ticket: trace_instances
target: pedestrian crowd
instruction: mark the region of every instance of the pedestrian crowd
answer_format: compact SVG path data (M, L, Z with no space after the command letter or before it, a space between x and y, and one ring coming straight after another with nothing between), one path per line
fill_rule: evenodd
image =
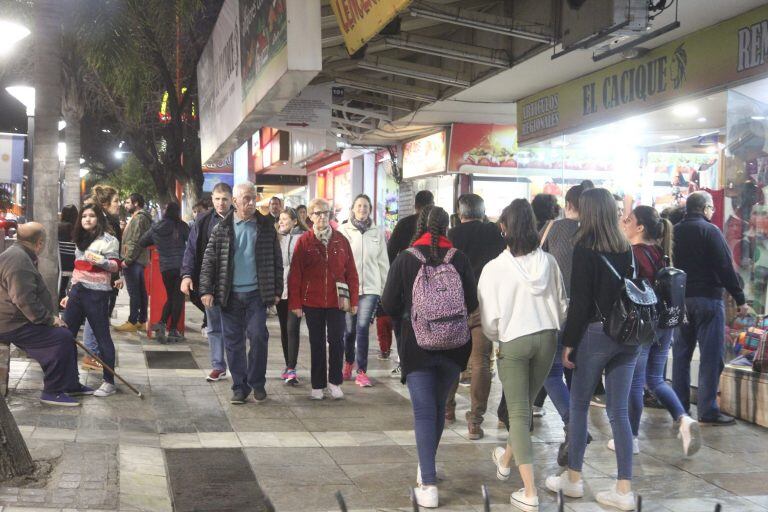
M545 478L546 489L575 498L584 496L583 465L587 443L589 405L606 407L613 435L607 446L617 454L616 484L596 495L597 502L623 510L633 510L632 457L640 452L639 428L647 393L667 409L678 431L683 455L694 455L700 447L700 425L730 425L735 420L719 411L717 397L724 356L725 291L732 297L742 315L749 311L721 231L710 222L715 207L707 192L692 192L676 225L648 205L628 209L607 190L586 182L568 189L562 211L554 197L541 193L530 202L517 198L503 210L497 223L487 220L483 198L471 193L458 199L458 222L452 229L449 213L435 204L431 191L420 191L415 197L415 214L400 219L388 240L373 220L373 203L364 193L354 199L347 222L337 224L331 203L320 197L294 209L273 196L265 215L258 210L259 194L252 183L216 184L209 204L198 202L191 226L182 221L179 204L169 201L160 220L154 223L141 195L133 192L121 206L118 190L98 185L80 208L70 205L63 209L58 235L65 272L58 308L36 266L49 234L36 222L19 225L16 243L0 255L0 342L14 343L39 362L44 372L43 404L77 407L76 395L107 397L117 392L114 380L115 349L109 327L118 289L127 287L131 312L117 332L149 331L162 343L182 340L185 295L205 314L202 331L210 346L210 381L232 378L232 405L267 400L268 314L278 316L284 363L281 378L288 386L301 383L297 363L302 319L309 333L311 400L342 399L345 380L367 389L374 384L368 376L370 329L375 320L381 359L390 359L393 331L399 363L392 373L409 387L419 462L415 498L424 508L439 506L435 459L445 425L455 421L456 391L464 374L470 387L470 407L466 414L469 439L481 439L495 362L503 392L497 415L509 432L507 445L491 450L497 478L508 481L515 465L525 487L511 494L511 504L521 510L538 511L531 431L545 396L549 396L563 423L565 439L556 454L561 471ZM150 245L156 247L166 298L159 322L148 326L147 291L144 278ZM103 383L96 390L79 383L75 340L82 325L87 353L82 367L103 371ZM675 308L664 300L663 281L671 275L685 275L685 293ZM700 355L696 416L690 414L691 359L698 344ZM627 307L652 312L627 335ZM670 348L673 354L671 387L664 378ZM122 206L130 215L123 228L118 215Z

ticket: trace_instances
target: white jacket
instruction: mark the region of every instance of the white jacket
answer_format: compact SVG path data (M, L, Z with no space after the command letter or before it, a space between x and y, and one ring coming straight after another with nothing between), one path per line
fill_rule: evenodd
M508 342L524 336L545 330L560 329L565 319L568 304L561 273L554 257L540 249L521 257L514 257L507 249L483 268L478 286L478 294L483 332L492 341Z
M360 284L359 289L359 295L371 294L381 295L383 291L389 269L389 262L386 241L383 231L374 224L363 234L349 221L339 226L339 231L350 242Z
M284 235L279 235L283 263L284 277L284 284L283 288L282 299L288 299L288 278L292 256L295 250L295 247L299 239L306 231L301 229L298 225L288 234Z

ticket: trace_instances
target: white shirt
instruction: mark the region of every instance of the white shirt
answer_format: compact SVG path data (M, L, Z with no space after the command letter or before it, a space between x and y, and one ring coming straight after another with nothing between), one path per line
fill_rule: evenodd
M492 341L508 342L526 335L546 330L560 329L564 321L568 305L562 275L553 256L539 249L520 257L514 257L507 249L484 267L478 285L478 294L483 332Z

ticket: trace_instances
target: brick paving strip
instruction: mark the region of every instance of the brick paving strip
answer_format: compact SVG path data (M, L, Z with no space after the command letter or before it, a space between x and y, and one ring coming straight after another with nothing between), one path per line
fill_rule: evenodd
M333 493L342 491L351 510L408 510L408 488L414 484L417 460L407 388L388 376L393 362L376 360L375 338L371 339L370 372L376 386L365 390L345 383L346 400L315 402L308 400L308 344L304 335L300 356L301 387L286 387L277 377L283 365L276 319L269 319L270 351L267 390L270 398L263 404L229 405L231 380L210 384L204 378L208 364L208 346L196 329L201 318L193 307L187 309L188 341L177 345L159 345L138 334L115 334L120 373L146 395L143 402L125 390L107 399L85 398L81 408L66 409L41 406L37 399L43 377L37 364L17 358L11 364L9 405L35 459L59 459L44 488L17 488L0 485L0 512L61 511L165 511L186 509L183 483L168 470L182 454L214 460L239 459L242 473L251 474L279 512L338 510ZM735 427L704 430L704 447L693 459L683 459L666 411L647 410L641 428L641 454L635 458L635 488L643 494L646 507L663 512L714 510L715 501L724 504L724 511L768 512L768 430L741 423ZM509 493L522 486L517 476L510 482L497 482L490 456L491 447L505 443L505 432L496 429L496 417L489 412L483 425L487 436L479 442L469 442L462 412L468 407L467 389L460 388L458 423L446 428L438 455L438 473L445 483L440 486L441 510L481 510L480 484L488 484L494 508L509 509ZM597 510L593 493L608 487L615 472L615 455L604 446L611 433L604 410L592 409L589 428L596 440L588 449L584 471L589 490L583 500L568 500L566 511ZM553 496L543 488L543 478L556 470L555 454L562 437L562 424L549 403L546 417L537 420L533 446L543 512L555 509ZM199 368L151 368L159 352L180 352L159 358L174 361L165 366L189 366L190 357ZM188 486L209 485L217 475L202 470ZM488 409L495 412L501 389L495 380ZM82 372L86 385L99 385L101 376L95 372ZM127 315L126 298L122 294L117 309L120 320ZM238 510L256 510L255 505Z

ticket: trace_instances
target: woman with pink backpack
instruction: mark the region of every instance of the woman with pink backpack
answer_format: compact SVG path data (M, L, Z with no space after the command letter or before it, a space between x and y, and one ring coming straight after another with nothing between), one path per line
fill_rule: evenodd
M446 237L450 217L445 210L436 206L426 206L420 213L415 236L409 249L399 254L392 264L381 299L383 310L394 318L402 318L402 334L398 339L398 351L401 360L402 380L408 387L414 412L414 426L419 462L415 495L418 505L428 508L438 507L438 496L435 458L445 423L446 400L452 385L466 367L471 351L468 317L478 306L476 282L469 259L464 253L455 249Z

